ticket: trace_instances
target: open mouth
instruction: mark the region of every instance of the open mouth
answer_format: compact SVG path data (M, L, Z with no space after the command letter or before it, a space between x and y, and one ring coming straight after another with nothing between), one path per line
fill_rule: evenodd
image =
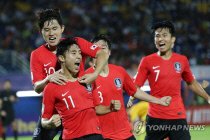
M80 62L75 62L75 64L74 64L77 70L78 68L79 70L80 65Z
M163 43L159 44L160 49L161 48L164 48L165 47L165 43Z
M56 40L56 37L50 37L49 40L51 41Z

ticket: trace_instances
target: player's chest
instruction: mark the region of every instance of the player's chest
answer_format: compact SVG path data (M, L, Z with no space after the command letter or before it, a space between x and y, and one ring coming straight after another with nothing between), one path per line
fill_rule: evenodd
M150 63L150 65L148 67L150 75L155 76L159 75L157 76L159 77L164 77L168 75L178 76L182 76L181 75L184 69L184 64L182 62L178 61L160 61L162 62L158 62Z
M96 85L96 89L104 93L111 93L115 94L114 93L118 94L122 93L123 89L124 78L121 75L117 74L113 75L115 74L111 75L107 76L109 77L101 77L97 78L96 82L95 80Z
M61 100L65 100L63 99L65 98L69 99L74 100L72 99L80 101L86 99L92 98L92 89L93 91L92 85L82 85L78 83L66 83L68 84L64 86L58 90L57 91L56 95L57 99Z

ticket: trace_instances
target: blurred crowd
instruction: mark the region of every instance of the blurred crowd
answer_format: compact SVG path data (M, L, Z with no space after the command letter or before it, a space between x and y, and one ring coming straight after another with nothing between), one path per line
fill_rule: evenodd
M89 40L96 35L101 33L109 35L113 43L112 46L112 56L110 59L111 62L125 67L131 74L135 73L140 59L145 55L155 52L156 50L153 43L153 37L150 28L153 22L162 19L167 19L171 20L175 23L177 40L174 48L176 52L187 55L190 60L191 65L206 65L210 64L210 43L208 39L210 35L210 9L210 1L204 0L200 1L188 0L119 0L50 0L46 1L40 0L19 0L15 1L11 0L1 0L0 5L0 51L9 50L14 50L20 54L25 61L29 61L31 51L33 50L43 43L42 37L40 35L36 23L35 12L44 8L59 8L63 17L65 28L65 36L80 36Z

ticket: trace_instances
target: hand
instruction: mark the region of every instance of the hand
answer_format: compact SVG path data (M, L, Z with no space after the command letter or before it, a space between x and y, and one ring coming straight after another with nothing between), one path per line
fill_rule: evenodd
M98 74L94 73L88 73L90 74L86 74L79 78L78 79L79 82L81 83L90 84L97 78Z
M130 108L133 104L133 102L135 98L131 96L130 97L127 104L127 108Z
M205 80L203 80L201 84L202 88L204 88L204 89L208 87L209 86L209 82Z
M50 124L53 128L57 127L61 125L61 120L59 115L58 114L54 114L50 119Z
M169 106L172 98L170 97L172 96L165 96L161 98L160 101L160 105L167 106Z
M61 74L60 75L60 71L61 70L57 71L56 72L52 74L47 77L48 78L48 82L53 82L59 85L66 85L64 84L68 81L66 77Z
M110 104L111 108L111 111L119 111L121 107L121 103L120 100L111 100L111 106Z

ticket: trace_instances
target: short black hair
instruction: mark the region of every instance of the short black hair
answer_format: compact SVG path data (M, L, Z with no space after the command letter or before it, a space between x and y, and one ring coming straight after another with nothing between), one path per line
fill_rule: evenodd
M74 44L78 45L75 39L71 37L67 37L69 38L66 38L60 41L58 45L57 46L56 56L58 57L60 55L64 55L65 52Z
M154 33L156 29L161 28L168 28L170 33L171 33L172 36L175 36L175 28L172 22L168 20L163 20L165 21L156 22L152 25L151 29L153 30L153 34Z
M63 24L62 18L61 17L60 10L58 9L43 9L39 11L36 13L36 16L38 20L38 25L40 30L43 28L44 24L46 21L57 20L60 26L64 25Z
M111 51L111 42L107 35L103 34L102 34L95 36L91 41L92 43L99 42L97 41L101 40L105 41L108 45L108 46Z

